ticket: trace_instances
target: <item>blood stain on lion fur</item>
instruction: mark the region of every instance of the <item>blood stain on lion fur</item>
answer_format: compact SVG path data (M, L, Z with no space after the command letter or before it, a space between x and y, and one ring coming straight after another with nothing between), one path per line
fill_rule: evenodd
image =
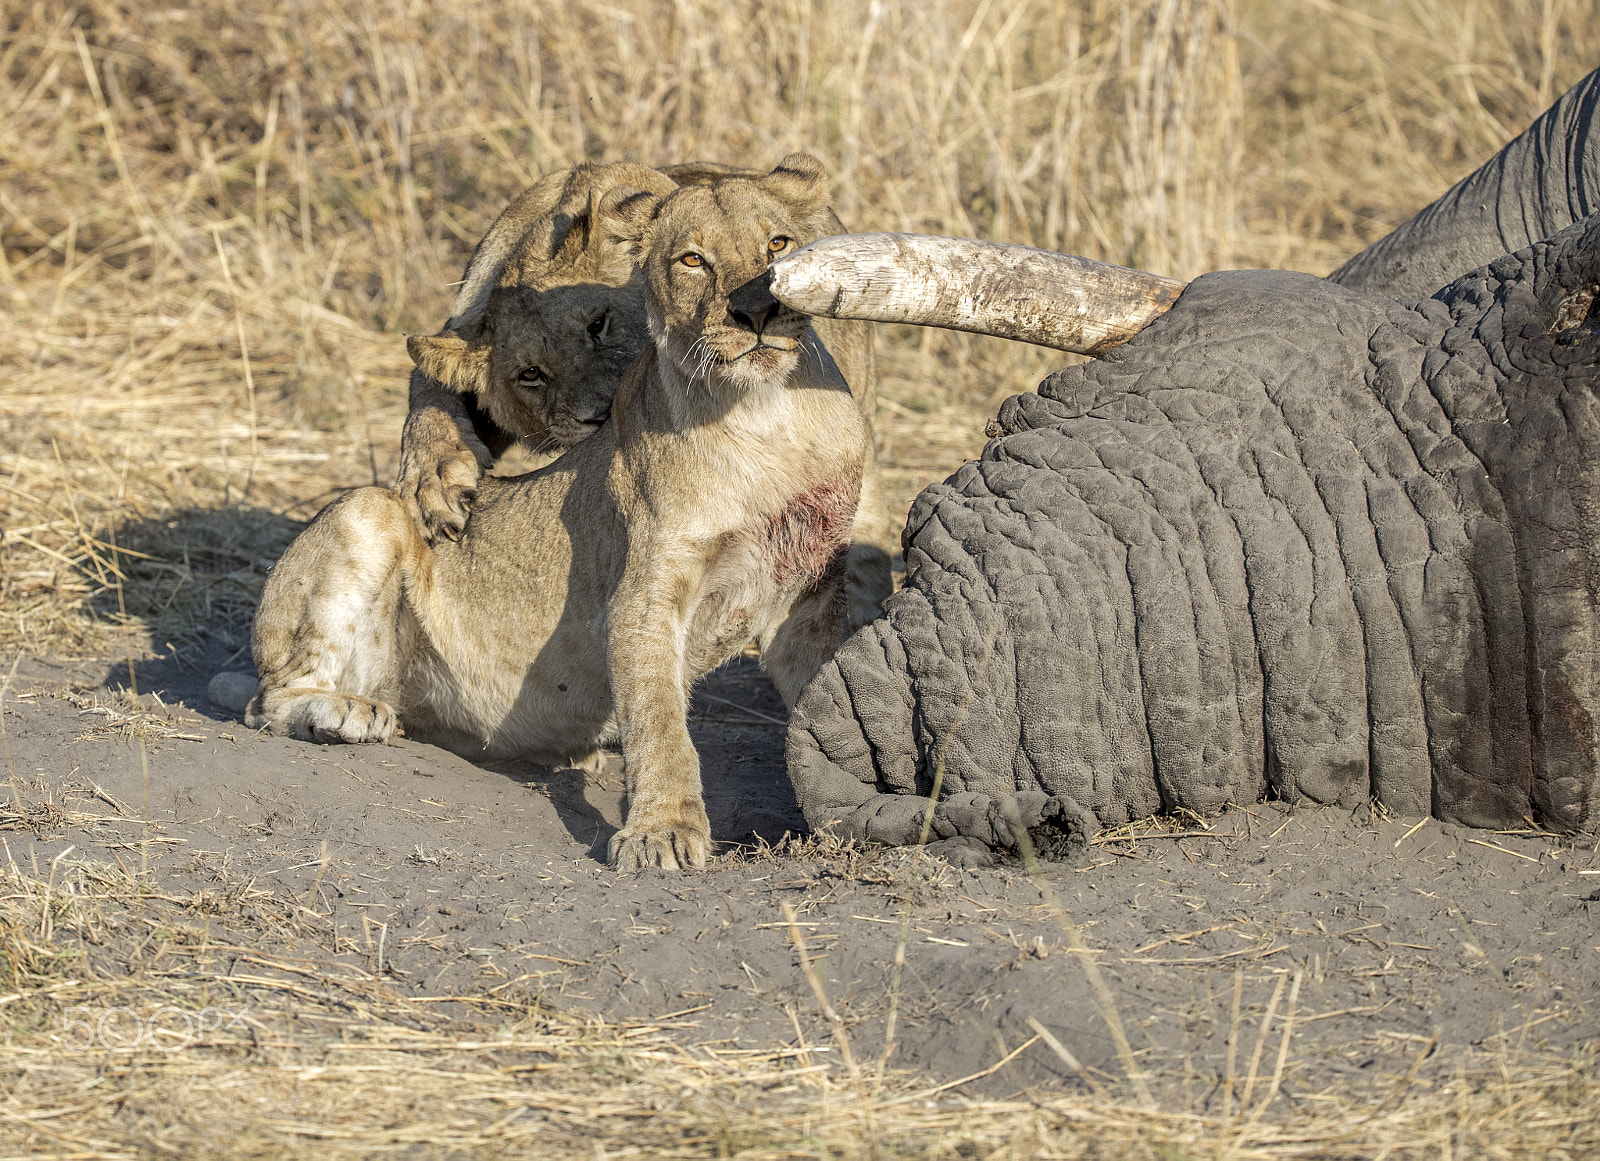
M795 579L817 580L842 563L849 546L849 534L857 503L857 491L829 485L818 485L797 494L785 508L769 517L766 531L768 555L777 584L784 585Z

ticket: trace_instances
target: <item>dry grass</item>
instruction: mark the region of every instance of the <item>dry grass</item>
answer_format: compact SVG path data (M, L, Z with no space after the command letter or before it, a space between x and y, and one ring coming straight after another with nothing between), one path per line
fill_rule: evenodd
M835 176L840 212L858 228L913 229L1030 242L1185 277L1215 266L1272 265L1324 270L1393 226L1505 140L1600 56L1595 0L1268 4L1261 0L911 4L905 0L786 0L779 4L471 1L444 6L373 0L354 8L311 0L173 5L17 0L0 14L0 288L11 317L0 351L9 373L0 400L0 646L72 653L107 649L104 626L130 613L159 646L191 640L205 625L245 625L267 561L335 490L391 474L407 366L396 331L435 328L470 246L509 197L541 173L586 158L766 162L795 147L818 152ZM995 400L1030 384L1060 356L997 341L903 328L884 336L882 442L896 504L974 453Z
M156 649L244 627L269 564L307 516L340 489L391 475L408 367L397 331L436 328L471 245L510 196L543 172L587 159L771 161L794 147L818 153L834 175L840 213L857 228L906 229L1024 241L1185 277L1213 267L1265 265L1324 271L1398 223L1511 136L1600 58L1596 0L1310 0L1285 6L1261 0L960 0L932 5L902 0L681 0L491 0L152 4L15 0L0 10L0 288L10 324L0 338L0 652L120 652L125 623ZM977 1104L900 1089L873 1099L786 1056L686 1060L650 1029L573 1025L535 1009L508 1011L485 1000L452 1024L385 993L380 978L300 963L259 984L224 983L208 965L213 908L247 941L315 922L281 899L161 899L118 872L67 863L35 874L10 869L0 912L0 985L7 1040L0 1141L74 1156L505 1151L531 1139L577 1152L708 1155L1319 1156L1580 1155L1594 1149L1594 1064L1466 1055L1449 1101L1403 1077L1377 1109L1327 1101L1244 1121L1102 1099ZM881 442L897 504L975 452L995 401L1034 382L1059 356L993 341L902 328L883 335ZM71 1004L203 1007L209 996L245 996L257 1021L178 1054L61 1050L59 1016ZM149 930L169 958L127 948L107 932ZM112 729L148 730L152 722L101 715Z
M1600 1147L1596 1060L1467 1049L1443 1061L1419 1044L1407 1069L1351 1095L1333 1091L1274 1102L1293 1010L1272 1005L1259 1028L1234 1026L1255 1049L1237 1099L1191 1109L1179 1083L1150 1077L1160 1104L1152 1109L1121 1088L1077 1096L1044 1093L1025 1101L974 1101L906 1076L850 1080L802 1046L779 1050L685 1049L672 1042L670 1018L654 1024L608 1024L548 1011L508 986L446 1002L410 1000L391 990L371 955L333 961L330 928L302 902L237 883L184 898L162 895L118 867L76 862L69 857L37 870L0 869L0 1003L6 1015L0 1066L0 1147L28 1156L131 1158L145 1156L376 1156L408 1151L432 1156L544 1156L1066 1158L1515 1157L1580 1158Z

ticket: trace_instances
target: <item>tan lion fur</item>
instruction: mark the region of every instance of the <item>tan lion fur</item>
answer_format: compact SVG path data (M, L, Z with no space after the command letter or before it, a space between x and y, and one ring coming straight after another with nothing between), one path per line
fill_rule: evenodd
M411 382L411 408L403 435L397 491L411 504L430 541L459 535L483 472L514 441L538 451L564 451L599 430L628 362L648 343L641 288L631 253L619 238L607 207L633 192L669 193L680 185L705 184L732 177L753 178L761 174L713 163L691 162L655 170L635 164L586 164L551 175L520 195L492 225L470 260L446 327L436 336L413 336L407 343L416 365ZM875 454L866 466L846 579L852 627L874 620L891 586L889 564L896 538L885 508ZM818 318L815 329L833 354L871 431L876 405L876 374L870 324ZM799 244L845 229L830 209L807 224Z
M406 734L476 757L525 757L548 762L580 761L602 743L620 741L627 772L628 814L609 851L619 868L703 866L711 845L697 762L685 719L690 686L753 638L780 692L789 704L847 634L843 563L871 436L838 367L806 317L776 302L766 288L765 268L811 232L826 211L827 183L815 159L795 153L764 177L683 187L664 198L638 191L607 206L638 238L651 343L628 370L613 403L611 423L541 470L516 479L485 478L461 537L429 545L402 498L389 489L362 488L329 505L289 548L270 576L256 620L252 647L262 682L246 711L246 723L316 740L383 741L403 722Z

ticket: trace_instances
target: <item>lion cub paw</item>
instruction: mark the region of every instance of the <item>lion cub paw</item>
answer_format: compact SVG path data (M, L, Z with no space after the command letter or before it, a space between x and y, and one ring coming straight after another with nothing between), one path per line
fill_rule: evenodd
M644 818L630 817L628 824L612 836L608 854L612 866L621 871L636 871L653 865L668 870L705 868L711 845L708 822L702 803L694 802L677 811L660 811Z
M456 452L442 455L433 471L425 472L415 485L414 495L428 539L434 543L443 538L456 539L464 529L483 469L473 451L463 448Z
M284 708L277 717L286 722L290 736L302 740L324 743L387 743L393 738L398 724L395 712L385 703L353 695L324 694L305 697Z

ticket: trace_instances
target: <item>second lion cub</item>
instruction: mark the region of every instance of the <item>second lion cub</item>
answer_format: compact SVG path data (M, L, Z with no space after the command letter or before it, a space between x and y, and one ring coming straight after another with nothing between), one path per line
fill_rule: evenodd
M270 576L254 626L253 651L261 682L245 721L313 740L382 741L403 721L407 735L473 756L572 761L619 739L627 768L628 817L611 842L610 857L619 868L703 866L711 845L696 756L685 721L692 683L753 639L785 702L793 699L846 635L843 566L869 444L865 421L807 317L777 303L767 287L767 266L790 251L827 204L826 178L815 159L795 153L764 177L635 196L617 209L636 228L642 250L650 346L626 372L608 425L552 464L515 480L485 479L461 539L430 547L393 491L363 488L328 506L287 551Z

